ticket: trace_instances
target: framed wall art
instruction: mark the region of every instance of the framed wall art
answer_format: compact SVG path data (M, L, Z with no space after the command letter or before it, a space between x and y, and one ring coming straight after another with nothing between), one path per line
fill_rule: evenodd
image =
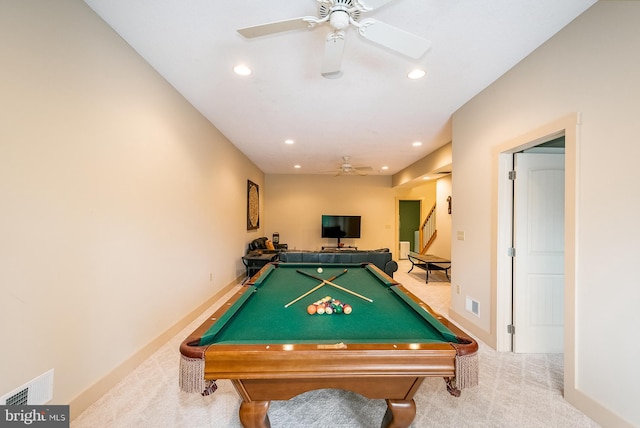
M249 180L247 182L247 230L254 230L259 228L259 185Z

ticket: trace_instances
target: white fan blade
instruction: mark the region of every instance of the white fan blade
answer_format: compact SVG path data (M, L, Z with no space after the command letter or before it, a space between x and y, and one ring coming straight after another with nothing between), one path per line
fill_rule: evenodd
M324 77L329 78L339 78L343 73L340 71L345 42L344 33L341 31L337 31L330 34L326 38L324 54L321 72Z
M301 29L310 27L309 22L305 21L303 17L263 24L255 26L243 28L237 30L240 34L246 38L254 38L281 32Z
M395 27L373 19L367 19L362 22L358 32L368 40L398 52L412 58L417 59L424 55L431 46L431 42L418 36Z
M395 0L359 0L359 3L362 5L364 9L368 11L376 9L381 7Z
M352 170L354 172L358 175L367 175L368 172L372 171L372 167L368 166L363 166L359 167L353 167Z

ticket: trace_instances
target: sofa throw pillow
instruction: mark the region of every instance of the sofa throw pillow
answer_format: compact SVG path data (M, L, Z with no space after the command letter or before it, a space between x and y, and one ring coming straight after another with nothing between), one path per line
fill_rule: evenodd
M266 248L269 250L275 250L274 244L273 244L271 240L266 240Z

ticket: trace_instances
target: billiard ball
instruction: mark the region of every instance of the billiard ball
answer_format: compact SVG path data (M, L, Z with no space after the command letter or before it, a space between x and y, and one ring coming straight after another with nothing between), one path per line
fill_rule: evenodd
M320 267L318 267L317 270L318 273L322 273L323 271L324 270Z
M316 312L321 315L325 313L325 309L324 305L319 305L317 308Z
M347 315L351 313L352 311L352 307L350 305L346 304L345 304L343 308L343 313Z
M308 314L312 315L316 313L317 309L316 305L312 305L314 304L307 306L307 310Z

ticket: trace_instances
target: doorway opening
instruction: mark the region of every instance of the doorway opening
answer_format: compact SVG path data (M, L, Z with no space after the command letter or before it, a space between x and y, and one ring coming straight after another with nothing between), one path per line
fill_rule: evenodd
M519 353L562 353L564 346L563 328L564 296L564 210L565 200L564 135L550 141L513 154L513 171L510 175L513 195L512 218L512 246L510 251L512 260L512 277L511 290L512 296L511 351Z
M563 136L565 140L564 169L564 294L563 334L564 388L565 396L575 394L576 390L576 330L575 325L576 307L576 256L577 188L579 141L580 117L579 113L571 113L567 115L513 139L495 148L496 194L497 198L496 213L493 224L495 233L492 240L494 259L492 270L495 279L492 302L496 311L492 311L491 328L496 350L506 352L511 352L511 339L510 328L512 321L512 259L507 252L512 245L511 229L513 195L511 191L508 173L512 167L513 154Z
M564 217L565 197L565 130L561 130L499 152L498 235L496 326L496 349L503 351L533 353L563 352L564 316L564 229L566 222ZM554 336L555 346L545 347L540 341L549 336Z
M418 232L420 228L422 204L420 200L399 200L399 213L398 236L400 245L399 252L399 259L406 259L406 253L409 251L421 251L416 249L420 245Z

